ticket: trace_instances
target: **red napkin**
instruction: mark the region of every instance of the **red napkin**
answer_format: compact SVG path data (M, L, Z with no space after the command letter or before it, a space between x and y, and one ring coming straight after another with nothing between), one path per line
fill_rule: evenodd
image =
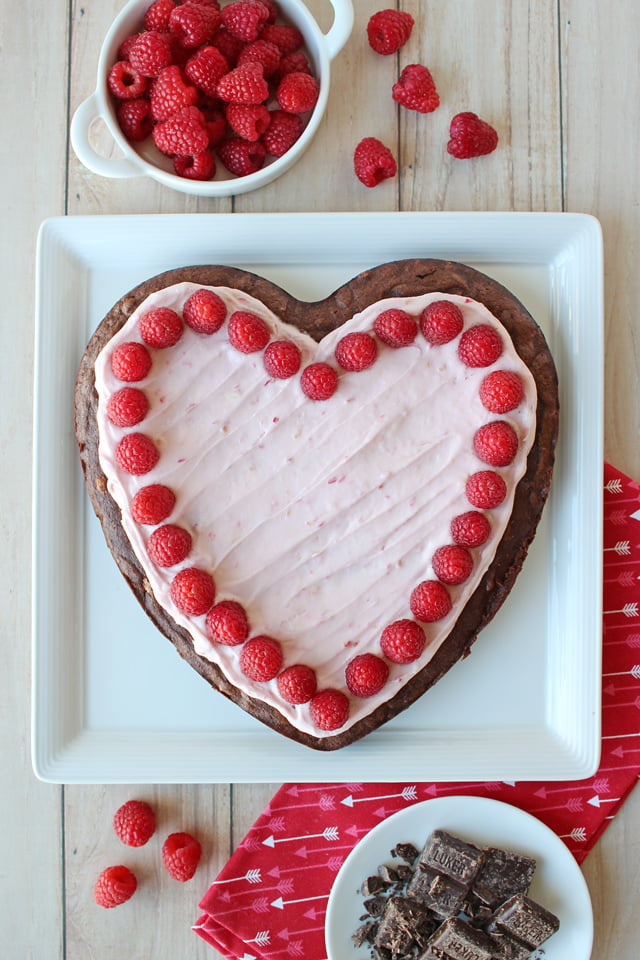
M357 841L381 820L411 804L437 796L458 794L488 796L510 803L535 815L559 835L580 863L621 806L640 776L640 485L605 464L604 487L604 544L602 750L600 767L593 778L575 782L409 783L285 784L272 799L199 904L203 913L193 929L225 957L249 960L294 956L310 960L325 958L324 923L327 900L336 873Z

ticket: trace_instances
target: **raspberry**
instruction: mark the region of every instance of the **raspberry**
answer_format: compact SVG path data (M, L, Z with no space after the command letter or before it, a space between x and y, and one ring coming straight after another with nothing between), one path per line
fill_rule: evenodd
M485 515L477 511L468 511L453 518L450 526L452 538L456 544L466 547L477 547L486 542L491 530L489 522Z
M393 9L386 9L373 14L370 18L367 25L367 36L370 47L377 53L383 55L393 54L405 44L409 38L414 25L414 19L410 14Z
M295 52L303 45L304 39L302 34L295 26L288 24L268 24L263 29L260 35L260 38L276 45L284 56Z
M388 659L395 663L406 664L415 661L423 652L426 642L425 635L422 628L414 620L402 619L388 625L382 633L380 643L382 651Z
M435 575L443 584L458 585L468 579L473 567L473 558L465 547L457 545L446 545L437 549L432 558L432 564Z
M212 148L217 146L223 139L227 132L227 124L226 117L222 110L215 107L203 106L201 109L205 118L205 124L209 139L209 147Z
M211 43L221 52L228 64L230 69L236 65L239 55L245 45L243 41L233 35L222 25L216 32Z
M277 683L280 694L286 702L297 705L309 702L315 694L317 689L317 682L315 672L308 666L301 664L296 664L285 669L277 676Z
M139 320L139 330L141 338L147 346L162 349L174 346L182 336L183 326L181 317L172 309L164 307L159 307L146 312Z
M325 363L320 362L311 364L304 369L301 376L301 388L304 394L310 399L317 401L328 400L334 393L338 384L338 379L336 371L329 365Z
M505 482L501 476L493 471L483 470L471 475L465 483L465 494L471 505L480 509L491 509L500 505L506 497L507 490Z
M155 445L144 433L131 433L124 436L119 442L115 451L115 456L119 467L129 475L142 475L153 469L159 459L159 453Z
M467 329L462 335L458 347L458 355L461 361L467 366L475 368L489 366L497 360L502 353L503 347L502 340L499 334L492 326L485 324L477 324Z
M350 692L355 696L363 698L372 696L379 692L388 680L389 672L389 666L379 657L369 652L355 657L347 664L345 671L346 684Z
M230 342L238 351L247 354L262 350L268 343L270 334L269 327L263 319L248 311L236 311L231 316L228 323L228 337Z
M274 44L262 39L259 39L254 42L247 44L241 51L238 57L237 64L242 65L248 62L253 62L257 63L262 67L264 77L268 78L274 75L280 64L281 56L279 48Z
M367 187L374 187L384 180L395 176L397 171L397 164L390 150L375 137L366 137L359 142L354 153L354 170L358 179Z
M410 345L414 340L417 334L417 324L414 318L404 310L392 308L381 312L375 319L373 329L377 336L387 345L396 348Z
M433 345L443 345L454 339L461 333L464 323L462 314L458 306L449 300L440 300L431 302L422 312L420 318L420 329L426 341Z
M166 486L159 484L151 484L140 489L135 495L131 503L132 516L137 523L144 525L156 525L166 520L173 510L176 500L175 494Z
M180 882L185 882L192 878L195 873L201 857L201 845L192 835L186 832L177 832L169 835L164 842L162 848L162 860L165 867L172 878Z
M125 38L120 45L117 52L117 59L123 61L129 61L131 48L140 35L142 33L136 33Z
M518 437L512 426L505 421L493 421L482 426L478 429L474 437L474 450L478 457L490 466L505 467L513 461L518 447Z
M222 142L218 148L218 154L223 164L229 171L237 176L245 176L257 172L264 164L266 153L265 149L260 141L250 142L235 137Z
M326 731L336 730L345 724L349 715L349 701L345 694L336 689L327 688L315 694L310 703L310 714L313 722L318 729Z
M211 150L205 150L200 153L192 157L182 157L178 156L173 158L173 162L174 170L177 175L185 178L199 181L210 180L214 175L216 170L215 159Z
M265 104L239 104L229 103L226 109L226 118L232 130L242 139L250 141L257 141L267 129L270 123L270 114Z
M498 141L498 135L494 128L470 111L455 115L450 124L450 139L447 145L447 150L450 155L460 159L470 158L488 154L496 149Z
M220 79L229 72L229 65L220 51L213 45L203 47L195 52L186 63L184 72L188 79L201 91L211 97L217 96L217 87Z
M212 39L221 21L221 13L214 5L187 1L170 12L169 25L171 35L175 37L181 46L188 49L192 49L207 43Z
M144 14L143 23L145 30L154 30L162 32L168 32L171 13L176 6L175 0L155 0L148 8Z
M271 11L267 5L257 0L233 0L222 10L222 22L230 33L247 43L254 41L258 38L260 32L269 19Z
M163 69L171 65L173 59L170 36L166 33L151 30L138 34L131 44L129 51L129 61L132 67L145 77L157 77Z
M114 350L111 360L111 367L114 376L119 380L127 382L136 382L145 378L149 372L152 362L150 354L144 345L134 341L121 344Z
M143 391L132 387L125 387L110 396L107 406L107 416L111 423L120 427L131 427L142 421L148 412L149 406L148 400Z
M369 334L362 332L353 332L345 335L338 343L335 350L335 356L338 363L342 368L350 372L359 372L369 367L375 362L377 355L377 345L375 339Z
M142 142L151 134L153 126L149 101L143 98L131 100L124 100L117 104L116 109L117 120L124 135L131 142Z
M183 317L186 324L198 333L209 335L220 329L226 317L227 308L223 300L214 292L201 287L189 296L183 307Z
M259 682L266 682L275 678L282 668L283 656L279 642L271 637L260 635L246 641L241 651L239 663L241 672L250 679Z
M451 600L447 591L443 584L436 580L429 580L420 582L413 590L410 599L410 609L418 621L431 623L438 621L448 614L452 606Z
M147 85L147 78L133 68L128 61L117 61L111 68L107 77L107 86L112 95L119 99L132 99L141 97L145 92Z
M145 845L151 837L155 831L155 817L153 809L147 802L133 799L126 802L118 808L113 819L114 830L121 841L128 846L137 847Z
M185 107L192 106L198 102L198 92L195 87L186 82L182 71L179 66L173 64L162 71L153 83L150 98L152 116L156 122L164 122Z
M136 877L130 869L123 865L109 867L102 871L98 877L93 892L94 899L97 905L106 908L113 908L129 900L133 895L137 886Z
M215 585L212 577L207 572L195 567L189 567L178 572L171 583L170 592L171 598L178 609L187 615L198 616L206 614L212 608L215 598Z
M482 382L479 391L480 399L484 407L492 413L503 414L513 410L521 403L523 396L523 386L521 378L514 372L498 370L487 375Z
M183 528L173 524L166 524L153 531L147 543L147 552L153 563L162 568L173 566L183 561L188 555L191 549L192 539L188 531Z
M318 81L310 74L303 72L293 72L285 75L280 82L276 92L276 99L280 108L286 112L296 114L305 113L312 110L316 103L319 95Z
M392 98L403 107L425 114L432 112L439 106L440 101L434 81L429 69L421 64L410 64L403 69L398 80L392 87Z
M152 134L155 145L163 153L169 156L192 156L202 152L208 147L209 139L203 114L196 106L188 106L178 111L166 121L157 124L154 128Z
M242 643L247 639L249 627L245 609L236 601L226 600L214 605L207 615L206 626L209 638L214 642L229 646L234 646Z
M281 157L290 149L300 136L304 128L303 122L300 116L280 110L273 110L270 114L270 123L262 136L261 141L267 153L272 156Z
M293 72L312 73L311 67L307 58L301 50L298 50L281 57L274 75L274 79L278 82L286 75Z
M266 348L264 354L264 363L265 369L270 376L279 379L287 379L298 372L301 362L301 356L298 348L292 341L272 341Z
M262 66L254 62L249 62L235 68L222 76L218 83L217 92L218 97L225 102L230 103L255 104L262 103L267 99L269 92L267 81L264 79Z

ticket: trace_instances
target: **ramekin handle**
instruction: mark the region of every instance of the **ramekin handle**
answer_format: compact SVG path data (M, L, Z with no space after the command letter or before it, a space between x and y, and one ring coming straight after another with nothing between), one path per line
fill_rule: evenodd
M348 39L352 31L354 19L354 12L352 0L330 0L334 10L334 21L325 38L329 59L333 59L340 51Z
M72 119L70 130L71 144L79 160L91 171L102 176L112 178L129 178L143 175L142 171L126 157L105 157L97 153L92 147L89 137L89 131L92 124L101 115L97 105L97 96L94 91L76 110Z

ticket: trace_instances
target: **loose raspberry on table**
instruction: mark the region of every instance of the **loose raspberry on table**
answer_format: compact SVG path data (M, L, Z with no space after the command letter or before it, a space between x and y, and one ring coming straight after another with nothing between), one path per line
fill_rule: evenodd
M153 126L150 103L145 97L136 99L120 101L116 106L116 114L119 125L126 138L131 142L142 142L151 134Z
M139 321L139 330L141 338L146 345L153 348L164 349L175 345L182 336L183 328L182 318L171 308L163 307L158 307L148 311L142 315Z
M163 69L172 64L173 56L170 37L168 33L152 30L139 33L132 42L128 50L128 58L132 67L145 77L157 77Z
M147 78L133 68L129 61L117 61L111 68L107 77L107 86L112 95L119 99L133 99L141 97L145 93L147 86Z
M275 157L281 157L288 151L299 138L303 131L304 125L302 118L297 114L288 113L278 109L270 112L270 124L262 135L261 142L268 154Z
M317 80L311 74L304 72L292 72L286 74L277 86L276 99L280 108L286 112L296 114L301 114L311 111L317 102L319 94L319 86Z
M401 48L409 39L414 25L414 19L410 14L394 9L386 9L374 13L370 18L367 24L367 36L370 47L377 53L383 55L391 55Z
M240 602L229 600L223 600L213 606L207 615L206 622L206 628L209 637L213 642L228 646L233 646L241 644L247 639L249 632L249 626L246 613Z
M506 497L507 489L504 479L494 471L484 470L475 473L468 478L465 485L465 494L470 504L479 509L492 509L500 505Z
M266 151L261 141L250 142L237 138L231 138L220 143L218 147L218 155L225 168L237 176L247 176L260 170L264 164L266 156Z
M132 516L137 523L144 525L156 525L167 519L173 511L177 498L171 489L161 484L150 484L140 489L135 495L131 503Z
M183 317L186 324L196 332L209 335L217 331L223 324L226 317L227 309L226 305L220 296L211 290L200 288L190 295L183 307Z
M283 656L280 644L276 639L263 635L259 635L246 641L242 648L239 663L241 672L250 679L259 682L266 682L275 678L282 668Z
M365 698L375 695L383 688L389 678L389 667L383 659L371 653L365 653L355 656L347 665L345 671L345 678L347 687L354 696Z
M153 82L150 95L151 113L156 122L163 122L185 107L196 105L199 98L198 92L194 86L186 81L182 70L178 65L174 64L165 68Z
M115 454L117 464L123 471L130 475L143 475L153 469L159 459L159 453L154 443L143 433L131 433L126 435L121 439L116 447Z
M278 47L274 44L263 39L259 39L244 46L239 55L237 61L237 65L242 65L249 62L254 62L259 64L262 68L264 77L269 78L273 76L280 65L281 59L281 53Z
M119 427L131 427L141 422L145 417L149 408L149 402L144 392L137 388L131 387L124 387L111 395L107 404L107 416L110 422Z
M287 379L297 373L301 364L301 356L299 348L293 342L281 340L269 343L265 349L263 360L266 372L272 377L279 379Z
M144 15L143 22L145 30L154 30L162 32L169 32L170 14L177 5L173 0L155 0L147 9Z
M180 611L188 615L197 616L206 614L211 608L215 600L215 585L213 579L209 573L199 568L189 567L178 572L171 583L170 594L173 601Z
M335 359L344 370L351 372L360 372L371 366L377 358L377 345L375 340L371 335L364 332L355 331L345 335L338 343L335 349Z
M229 66L226 60L218 48L212 45L207 45L198 50L190 57L185 66L184 71L186 76L197 89L211 97L217 96L217 89L220 79L229 72Z
M410 608L413 615L420 621L429 623L438 621L447 615L451 609L452 603L449 595L444 585L435 579L420 582L413 590L410 599Z
M255 41L272 14L269 6L259 0L233 0L222 9L222 23L230 33L247 43Z
M303 45L304 39L302 33L294 26L290 24L284 24L268 23L263 29L260 35L261 39L272 43L278 47L284 57L295 52Z
M438 300L428 304L422 312L420 318L420 329L426 341L435 346L443 345L455 339L462 331L464 324L463 316L459 307L451 301L445 300Z
M473 443L475 452L481 460L491 466L502 467L506 466L512 462L518 449L518 437L512 426L505 421L493 421L480 427L475 434Z
M217 94L220 99L228 103L255 104L262 103L266 100L269 94L268 84L264 77L261 64L251 61L234 68L220 78L217 87Z
M155 815L150 803L134 799L126 802L119 807L114 816L113 821L114 830L121 841L128 846L137 847L144 846L155 832Z
M366 137L359 142L354 153L354 171L358 179L366 186L371 188L376 186L386 179L393 178L397 172L397 164L390 150L378 139L374 137Z
M330 365L321 362L311 364L304 369L301 375L301 388L304 394L310 399L316 401L322 401L327 400L334 394L338 384L338 377L336 371Z
M503 350L503 343L499 333L491 326L487 324L477 324L470 327L462 334L458 347L458 355L461 361L467 366L475 368L488 366L495 362L501 355Z
M203 114L196 106L188 106L178 111L167 120L156 125L153 130L152 134L155 145L164 154L170 156L192 156L202 152L208 147L209 139Z
M269 111L264 104L239 104L229 103L226 109L226 119L233 132L243 139L250 141L257 141L268 128L271 120Z
M99 906L106 908L112 908L122 904L132 897L137 887L137 880L134 873L124 865L109 866L100 873L95 884L93 894L95 903Z
M429 113L435 111L439 105L440 99L431 73L427 67L421 64L410 64L403 69L398 80L392 87L392 98L403 107L422 113Z
M186 882L194 876L201 857L201 843L190 834L186 832L177 832L169 835L164 842L162 848L162 860L165 867L172 878L180 882Z
M394 348L398 348L409 345L414 341L417 334L417 324L415 318L402 309L391 308L379 313L375 320L373 328L376 335L386 344Z
M144 345L133 340L116 346L111 359L111 367L113 375L119 380L126 382L137 382L145 378L151 369L152 361L151 356Z
M309 702L315 694L317 689L317 680L315 672L309 666L302 664L295 664L282 671L277 677L277 685L280 694L285 701L291 704L298 705Z
M450 529L452 538L457 545L471 548L481 546L487 540L491 530L489 520L484 514L477 511L468 511L453 518Z
M250 311L239 310L234 312L229 319L227 329L229 341L238 351L247 354L261 350L267 345L270 335L269 327L265 320Z
M436 549L432 558L432 564L435 575L441 582L450 585L459 585L466 581L470 575L473 568L473 559L467 548L456 544L442 546Z
M426 638L422 627L413 620L401 619L390 624L383 630L380 641L382 651L386 657L394 663L405 664L413 662L421 656L426 644Z
M481 383L479 393L481 402L486 409L493 413L502 414L512 411L521 403L524 393L522 380L517 373L504 370L496 370L487 375Z
M455 158L462 159L471 158L489 154L496 149L498 142L498 135L495 129L472 112L463 112L453 117L450 126L450 139L447 145L447 152Z
M201 181L210 180L215 174L216 168L215 159L211 150L205 150L194 156L177 156L173 158L173 162L174 170L177 175L189 179Z
M171 567L181 562L188 556L192 546L192 538L189 532L183 528L174 524L166 524L153 531L147 542L147 552L153 563L162 568Z
M324 731L330 731L338 729L344 725L349 717L350 707L348 697L338 689L327 688L317 692L310 702L310 713L312 721L317 728Z
M221 14L215 5L187 0L171 12L169 20L170 33L183 48L192 49L207 43L212 39L221 21Z

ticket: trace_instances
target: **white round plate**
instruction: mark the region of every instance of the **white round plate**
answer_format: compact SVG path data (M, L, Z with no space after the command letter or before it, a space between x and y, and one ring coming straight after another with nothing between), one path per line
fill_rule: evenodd
M543 823L516 807L488 798L458 796L437 798L416 804L387 818L365 835L347 858L337 875L330 894L326 916L325 933L328 960L358 960L371 957L368 944L356 949L350 938L360 924L364 912L361 885L366 877L376 873L379 864L391 861L390 851L398 842L411 842L421 850L432 830L442 829L481 847L489 845L501 847L535 858L537 865L529 895L559 917L560 929L531 956L552 960L590 960L593 939L593 915L588 889L580 868L564 843Z

